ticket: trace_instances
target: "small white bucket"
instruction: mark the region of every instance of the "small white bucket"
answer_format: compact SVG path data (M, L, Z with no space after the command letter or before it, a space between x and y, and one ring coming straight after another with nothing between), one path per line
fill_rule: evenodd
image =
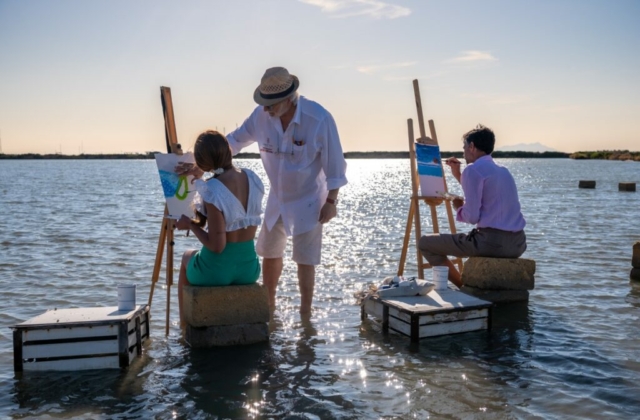
M432 280L435 285L435 290L448 290L448 274L449 268L442 266L433 266L432 269Z
M135 309L136 291L136 285L126 284L118 284L117 288L118 290L118 311L130 311Z

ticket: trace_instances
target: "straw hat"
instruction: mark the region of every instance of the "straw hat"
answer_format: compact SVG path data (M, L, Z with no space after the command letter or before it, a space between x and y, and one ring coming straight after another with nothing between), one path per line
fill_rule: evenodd
M254 93L254 101L260 105L269 106L279 102L297 90L299 86L299 81L297 77L290 74L284 67L274 67L266 70L260 84L256 89Z

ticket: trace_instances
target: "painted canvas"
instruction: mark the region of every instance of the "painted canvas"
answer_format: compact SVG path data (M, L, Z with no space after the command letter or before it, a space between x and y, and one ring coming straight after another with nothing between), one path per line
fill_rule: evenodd
M427 197L439 197L445 191L443 170L440 153L439 146L435 145L428 145L419 143L415 143L416 159L419 178L421 195Z
M178 175L174 169L180 162L196 163L192 153L188 153L181 155L156 153L155 157L164 194L170 218L175 219L179 219L183 214L191 218L195 217L191 204L195 196L195 190L192 181L193 176Z

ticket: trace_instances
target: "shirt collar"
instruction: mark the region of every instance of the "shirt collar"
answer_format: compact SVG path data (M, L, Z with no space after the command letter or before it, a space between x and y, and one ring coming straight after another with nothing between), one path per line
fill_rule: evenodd
M475 163L483 161L491 161L493 160L491 155L487 154L487 155L482 156L475 160L477 161L473 162Z
M294 115L293 119L292 119L291 123L294 123L298 125L300 124L301 116L301 110L303 101L305 100L303 96L299 96L298 101Z

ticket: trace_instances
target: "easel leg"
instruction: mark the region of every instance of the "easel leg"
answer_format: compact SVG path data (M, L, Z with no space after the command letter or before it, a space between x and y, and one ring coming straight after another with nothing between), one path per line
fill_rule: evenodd
M409 211L406 225L405 232L399 265L397 273L398 277L403 275L406 259L411 230L411 226L414 212L414 200L411 200L410 207Z
M165 335L169 335L170 311L171 285L173 284L173 259L174 237L173 227L174 221L169 219L167 226L167 237L168 241L167 248L166 279L167 287L166 312L166 324Z
M165 240L166 239L167 223L168 219L166 217L168 214L168 210L165 204L165 210L163 220L161 226L161 231L159 237L154 267L152 275L152 281L148 304L150 307L152 302L155 285L159 279L159 275L162 261L162 254L164 250Z
M424 268L423 257L421 252L418 246L421 236L421 225L419 205L419 200L416 198L412 198L412 203L414 208L414 212L413 214L414 218L415 230L415 239L418 276L419 279L424 279Z

